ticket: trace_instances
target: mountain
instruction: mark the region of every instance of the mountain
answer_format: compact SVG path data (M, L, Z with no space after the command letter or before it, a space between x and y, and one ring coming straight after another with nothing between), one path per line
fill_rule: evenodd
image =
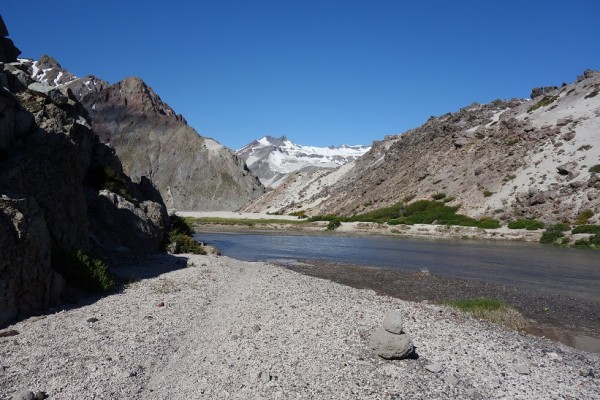
M293 143L284 136L277 138L266 136L258 140L256 140L235 152L245 161L249 168L261 181L266 187L275 188L281 185L291 173L310 173L323 169L328 170L337 168L360 157L369 150L369 146L356 145L352 146L344 145L337 147L332 146L324 147L305 146Z
M79 252L99 254L103 257L122 257L124 252L154 252L160 250L164 242L168 220L167 210L158 192L146 178L136 183L123 173L122 166L113 149L102 143L91 128L86 111L71 92L34 81L31 77L31 63L17 60L18 50L6 36L7 30L0 16L0 137L0 328L16 317L29 316L57 303L65 290L65 281L85 281L85 267L70 260Z
M124 171L137 182L145 175L155 184L169 208L180 210L236 210L264 193L264 188L250 172L241 159L230 150L209 138L202 137L192 128L141 79L132 77L111 85L91 75L80 79L61 67L57 61L45 54L37 62L22 60L29 63L31 76L40 83L70 90L82 103L89 114L95 131L103 142L113 147L123 164Z
M408 198L431 200L433 195L444 196L449 205L460 206L460 212L475 217L490 217L506 221L518 218L536 218L548 222L572 221L587 209L596 213L589 221L599 221L600 199L600 175L596 172L600 167L600 72L587 70L573 84L533 89L531 99L496 100L488 104L473 104L458 111L431 118L423 125L397 136L389 136L374 143L369 152L332 178L320 177L320 188L309 195L303 194L292 184L268 194L251 206L255 211L288 212L304 210L312 214L332 214L350 215L386 207Z

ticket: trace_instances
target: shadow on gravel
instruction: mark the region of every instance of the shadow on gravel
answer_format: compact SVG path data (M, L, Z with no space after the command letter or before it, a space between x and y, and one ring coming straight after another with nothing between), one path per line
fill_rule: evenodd
M63 311L75 309L93 304L104 297L122 292L128 285L140 280L154 278L166 273L181 269L186 268L188 259L185 255L157 254L148 255L128 256L116 260L112 260L108 263L110 272L115 276L115 288L108 293L102 294L90 293L74 287L68 287L61 297L63 302L39 313L22 316L6 324L0 325L0 330L20 321L33 317L41 317Z

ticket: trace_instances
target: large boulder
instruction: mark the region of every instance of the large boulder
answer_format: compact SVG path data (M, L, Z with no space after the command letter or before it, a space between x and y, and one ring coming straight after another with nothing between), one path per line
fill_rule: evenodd
M8 31L4 22L0 14L0 62L6 62L4 63L12 62L16 61L18 56L21 54L20 50L15 46L11 39L7 38L8 34Z

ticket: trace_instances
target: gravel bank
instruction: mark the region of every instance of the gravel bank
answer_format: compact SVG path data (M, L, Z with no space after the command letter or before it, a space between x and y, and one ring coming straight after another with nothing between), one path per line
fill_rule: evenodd
M7 328L20 332L14 336L0 338L0 398L8 398L20 389L43 390L53 399L81 399L149 398L156 399L216 398L273 399L308 398L378 399L497 398L525 399L540 398L600 398L600 361L597 355L575 350L556 342L506 331L464 317L449 309L376 295L372 290L361 290L301 274L268 264L243 262L224 257L192 256L187 261L191 268L174 269L185 263L186 257L156 256L144 261L144 265L121 269L123 276L156 275L131 284L121 292L80 307L22 321ZM368 339L389 309L400 309L405 316L405 331L412 336L419 359L387 361L374 357L367 347ZM439 373L428 372L424 366L435 362L442 367Z

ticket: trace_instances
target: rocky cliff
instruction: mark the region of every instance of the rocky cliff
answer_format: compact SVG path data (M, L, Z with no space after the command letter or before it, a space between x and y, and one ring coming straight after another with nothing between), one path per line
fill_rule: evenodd
M254 210L267 209L286 213L303 209L313 214L333 213L347 215L364 212L391 205L405 198L431 199L434 194L443 193L450 205L461 205L460 212L475 217L490 217L505 220L527 217L540 219L549 222L572 221L586 209L596 212L589 222L598 222L600 206L600 175L596 172L600 161L600 73L588 70L572 84L534 89L531 100L497 100L489 104L473 104L458 111L429 119L424 125L397 136L391 136L374 143L371 150L345 171L337 171L333 179L322 177L312 185L321 187L315 194L303 197L293 182L254 203Z
M165 206L155 188L145 178L137 185L123 173L121 164L113 149L103 144L91 129L86 111L69 89L62 90L34 81L31 77L30 64L15 59L19 53L9 40L3 37L0 43L0 192L0 326L15 317L28 315L39 311L58 300L64 286L61 276L53 270L50 262L53 249L60 249L70 253L80 250L108 255L128 249L139 251L157 251L163 243L168 220ZM7 33L4 24L0 19L0 33Z

